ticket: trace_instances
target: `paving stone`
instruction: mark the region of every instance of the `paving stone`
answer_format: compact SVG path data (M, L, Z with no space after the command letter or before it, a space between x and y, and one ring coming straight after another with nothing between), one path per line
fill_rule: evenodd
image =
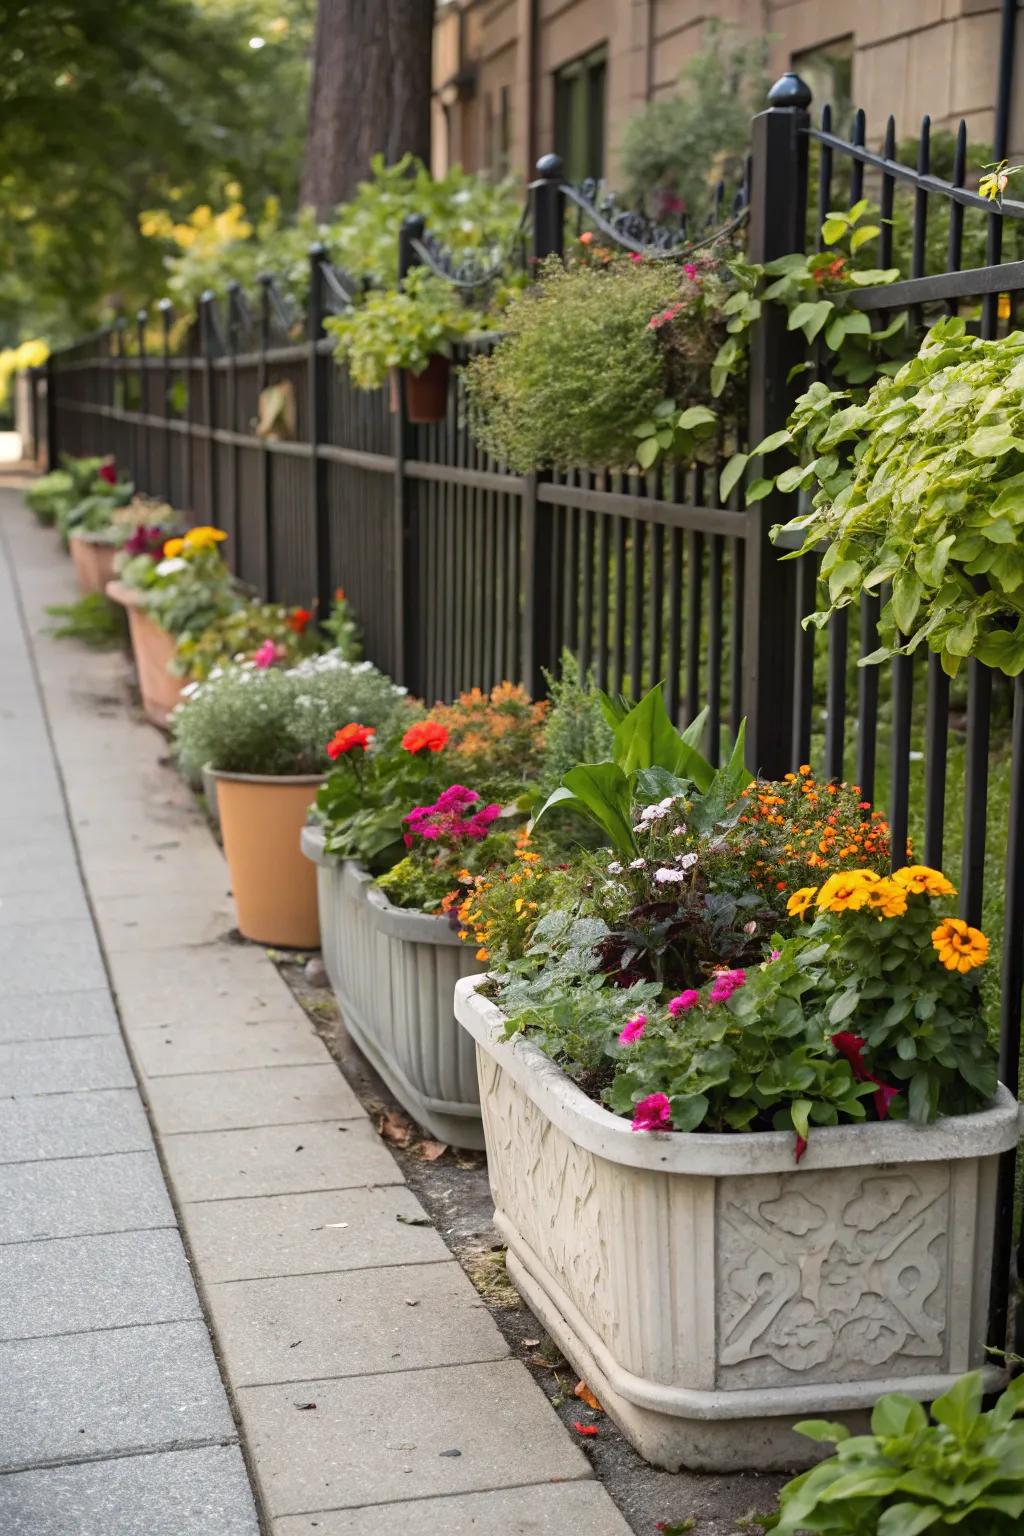
M187 1134L166 1138L162 1147L178 1201L217 1200L235 1197L284 1194L404 1182L397 1165L367 1121L322 1122L234 1131Z
M506 1359L509 1351L485 1305L458 1264L452 1260L444 1263L227 1283L208 1287L206 1294L223 1359L233 1386L353 1376Z
M127 896L144 896L185 894L196 891L196 873L195 860L200 848L191 846L182 847L181 839L167 839L164 844L138 850L119 845L87 850L84 860L88 871L89 892L94 900ZM204 831L201 835L208 843L210 834Z
M289 1124L362 1117L363 1111L355 1095L333 1061L324 1057L319 1065L290 1067L277 1066L175 1078L153 1078L147 1083L146 1094L162 1136L184 1132L236 1129L275 1124Z
M194 890L169 897L119 897L100 900L96 902L96 918L107 954L211 944L221 940L237 926L236 912L227 894L218 893L218 901L209 900L202 890Z
M122 1015L129 1029L175 1023L186 1017L197 1023L288 1017L299 1011L287 987L262 950L237 944L222 944L150 951L128 951L110 956L111 969Z
M149 1150L122 1154L5 1165L0 1168L0 1244L87 1234L175 1226L175 1220L155 1151Z
M0 1045L0 1094L7 1096L62 1093L102 1088L135 1086L135 1080L121 1038L100 1036L91 1038L29 1041Z
M108 981L91 919L87 917L76 922L56 922L27 925L18 924L0 927L0 996L31 992L43 994L102 989Z
M68 880L53 888L0 896L0 928L21 925L32 926L48 922L74 923L89 918L89 911L83 890L77 881ZM9 791L5 784L5 793Z
M88 1092L0 1099L0 1164L55 1158L71 1158L149 1149L153 1143L145 1113L134 1087Z
M228 1445L122 1458L0 1476L0 1527L6 1536L258 1536L259 1528L242 1458L237 1446Z
M377 1189L356 1189L310 1194L209 1202L184 1206L183 1217L192 1257L206 1284L250 1278L360 1270L385 1265L415 1265L448 1261L450 1252L434 1227L409 1225L425 1214L411 1191L399 1184Z
M9 900L18 898L24 893L57 893L69 883L78 882L80 871L69 840L66 845L56 845L53 840L37 839L18 843L12 842L5 846L3 859L0 863L0 897ZM4 780L0 768L0 784Z
M196 1025L190 1021L156 1027L130 1030L133 1048L142 1071L147 1078L196 1073L226 1073L244 1069L276 1066L321 1065L327 1058L326 1049L305 1017L300 1014L284 1020L255 1020L249 1023L231 1022Z
M59 1338L27 1340L0 1344L0 1471L50 1461L181 1446L201 1441L235 1438L235 1430L204 1322L190 1322L123 1328Z
M573 1536L582 1531L588 1536L630 1536L630 1528L603 1487L593 1481L561 1484L546 1484L437 1498L427 1502L411 1501L344 1511L323 1512L285 1517L272 1523L273 1536L378 1536L383 1526L399 1531L424 1531L427 1527L438 1536Z
M194 1285L177 1231L160 1230L53 1240L0 1246L0 1292L5 1300L0 1313L0 1339L30 1338L157 1322L191 1320L201 1315Z
M590 1478L590 1463L553 1416L550 1405L521 1362L506 1361L351 1378L341 1381L308 1380L300 1384L241 1388L236 1397L264 1501L271 1517L320 1509L342 1508L561 1480ZM316 1402L316 1410L298 1411L298 1402ZM458 1458L442 1454L457 1449Z
M108 989L41 994L36 992L0 997L0 1042L35 1040L66 1039L73 1036L116 1035L120 1033L117 1017Z

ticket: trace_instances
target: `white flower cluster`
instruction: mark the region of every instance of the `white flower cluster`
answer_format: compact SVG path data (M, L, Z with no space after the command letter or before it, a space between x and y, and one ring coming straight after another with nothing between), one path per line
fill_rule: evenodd
M655 804L649 805L641 811L639 821L633 826L633 832L638 833L651 830L654 824L666 818L678 800L683 797L677 796L668 796Z

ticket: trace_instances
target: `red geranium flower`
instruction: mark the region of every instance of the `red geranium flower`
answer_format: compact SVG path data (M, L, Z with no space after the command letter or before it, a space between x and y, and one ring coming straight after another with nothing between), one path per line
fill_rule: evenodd
M433 721L420 721L411 726L405 733L402 739L402 747L413 755L425 750L433 753L440 752L448 744L449 734L445 727Z
M313 612L297 606L288 616L287 621L290 628L298 635L302 635L313 617Z
M111 460L100 465L97 472L99 478L108 484L113 485L117 483L117 472L115 463Z
M356 749L366 751L374 738L375 730L357 723L350 723L339 729L326 747L327 754L333 761Z

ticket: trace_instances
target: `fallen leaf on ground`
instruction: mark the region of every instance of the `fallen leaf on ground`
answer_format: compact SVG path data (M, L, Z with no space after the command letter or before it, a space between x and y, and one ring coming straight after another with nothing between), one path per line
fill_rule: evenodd
M415 1307L419 1305L419 1299L405 1298L405 1304L410 1307Z
M446 1144L431 1140L423 1140L413 1149L414 1155L423 1160L431 1162L439 1160L449 1148Z
M439 1457L450 1458L456 1458L461 1457L462 1453L460 1449L449 1449L439 1453Z
M584 1424L579 1421L574 1421L573 1427L580 1435L587 1436L594 1436L599 1433L598 1426Z
M695 1522L691 1517L675 1522L657 1522L655 1528L665 1536L683 1536L694 1529Z
M602 1406L585 1381L579 1380L574 1390L574 1395L595 1412L603 1412Z
M540 1339L524 1339L522 1342L522 1347L530 1349L535 1349L539 1347L540 1343Z
M403 1147L408 1145L414 1134L414 1129L412 1124L407 1118L396 1112L390 1111L381 1114L377 1122L377 1129L380 1136L392 1144Z
M396 1220L403 1224L419 1227L428 1227L432 1225L431 1219L425 1216L419 1217L412 1217L401 1213L396 1214Z
M298 1403L295 1404L296 1408L302 1411L316 1410L317 1404L311 1401L312 1402Z

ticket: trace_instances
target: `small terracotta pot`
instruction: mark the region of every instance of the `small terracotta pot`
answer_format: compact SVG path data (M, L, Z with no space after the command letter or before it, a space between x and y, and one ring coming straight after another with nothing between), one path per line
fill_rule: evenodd
M114 558L116 551L113 545L88 539L78 534L69 537L69 550L73 563L80 592L84 595L103 593L114 578Z
M185 680L174 676L169 669L176 645L174 637L154 622L141 606L141 595L117 580L107 583L106 591L109 598L127 608L130 634L144 711L148 719L162 729L168 729L170 714L180 700Z
M226 773L209 768L205 771L216 781L221 833L230 873L240 932L247 938L277 947L319 948L320 940L315 866L304 857L300 845L301 833L322 776L269 776Z
M447 391L451 360L440 354L435 354L431 358L425 370L417 376L409 370L401 370L405 380L407 418L411 423L422 424L435 423L445 419L447 407ZM393 413L397 412L399 401L399 370L392 369L390 375L390 406Z

